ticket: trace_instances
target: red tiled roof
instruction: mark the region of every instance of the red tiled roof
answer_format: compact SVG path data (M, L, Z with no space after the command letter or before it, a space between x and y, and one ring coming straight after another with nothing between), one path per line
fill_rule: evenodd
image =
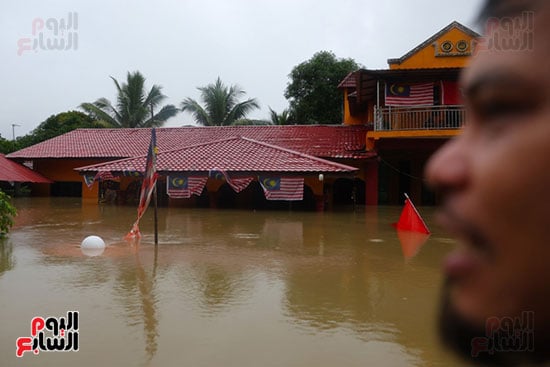
M349 173L357 171L357 168L337 163L254 140L242 137L233 137L225 139L196 145L171 151L159 152L157 158L157 169L158 173L181 172L207 172L211 170L218 170L229 172L249 173L274 172L297 173L317 172L336 173ZM145 172L146 156L125 159L77 168L81 173L88 172Z
M2 154L0 154L0 181L17 182L49 183L53 183L50 180L28 168L27 167L12 161L8 159Z
M166 151L211 141L219 140L237 136L242 136L314 156L332 158L367 158L372 155L364 151L367 127L361 126L317 125L290 125L274 126L265 126L192 127L168 128L157 128L157 144L160 151ZM151 136L150 129L78 129L10 154L8 158L22 158L26 159L47 158L124 158L140 156L146 154Z

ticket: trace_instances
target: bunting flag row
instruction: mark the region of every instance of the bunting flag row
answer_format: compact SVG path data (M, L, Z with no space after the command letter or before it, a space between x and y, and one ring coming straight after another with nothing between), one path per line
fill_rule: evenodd
M218 170L209 171L208 177L167 176L167 193L170 198L189 198L193 195L200 196L209 177L212 178L220 179L224 178L228 184L234 191L238 193L245 189L255 178L254 176L238 177L230 177L228 174ZM303 200L304 178L286 177L257 177L267 200L275 200L298 201Z
M247 188L251 182L257 178L264 192L266 200L275 200L298 201L303 200L304 178L296 177L274 177L262 176L258 177L254 176L232 177L226 172L219 170L211 170L208 176L192 176L178 175L167 176L167 193L170 198L178 199L181 198L189 198L193 195L200 196L202 193L207 182L208 178L224 179L233 190L238 193ZM83 177L85 182L88 187L92 186L95 180L119 180L108 171L95 174L85 174ZM151 184L147 182L145 192L148 197L148 190ZM145 175L146 179L151 175ZM148 181L152 181L151 177Z

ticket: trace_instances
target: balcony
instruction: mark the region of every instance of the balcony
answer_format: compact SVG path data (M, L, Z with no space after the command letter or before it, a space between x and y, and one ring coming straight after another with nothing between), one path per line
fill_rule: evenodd
M427 130L456 130L461 128L465 121L465 111L463 105L444 105L442 106L390 106L379 108L375 108L375 115L374 132L380 132Z

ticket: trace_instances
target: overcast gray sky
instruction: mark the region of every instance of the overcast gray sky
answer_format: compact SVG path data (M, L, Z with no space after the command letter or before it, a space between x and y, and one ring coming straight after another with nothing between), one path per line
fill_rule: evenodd
M128 71L140 70L146 78L146 87L157 84L161 85L168 102L178 106L185 97L200 98L196 87L212 83L219 75L226 84L237 84L260 102L261 109L251 114L252 118L268 118L268 106L279 112L289 106L283 94L292 68L322 50L333 51L337 57L352 58L367 68L387 68L386 59L401 56L454 20L475 29L474 19L483 0L386 0L331 0L187 0L125 1L25 0L3 2L0 6L0 134L5 138L12 139L12 124L17 124L15 136L25 135L51 115L75 109L83 102L92 102L103 96L115 102L115 89L110 76L123 81ZM47 40L53 41L53 22L46 22L51 18L66 23L72 18L73 43L68 50L48 49ZM194 123L189 113L180 113L169 121L166 126L180 126ZM74 19L68 13L77 13L77 28ZM31 49L18 54L19 46ZM43 48L39 42L40 31L43 35ZM66 30L63 38L68 41L68 34Z

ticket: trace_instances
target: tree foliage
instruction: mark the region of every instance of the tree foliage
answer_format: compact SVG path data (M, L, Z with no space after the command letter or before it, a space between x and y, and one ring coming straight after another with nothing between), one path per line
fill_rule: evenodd
M117 102L115 106L106 98L100 98L92 103L83 103L79 106L89 114L93 119L101 121L108 127L123 128L156 127L161 126L170 118L174 116L178 113L178 109L173 105L167 105L159 108L162 102L166 99L165 95L161 93L162 87L157 85L153 85L149 92L145 92L145 79L139 71L132 73L128 72L126 82L120 84L115 78L111 77L115 85L117 92ZM151 108L157 112L151 117Z
M76 111L69 111L53 115L41 123L27 135L19 137L14 141L4 139L0 137L0 152L7 154L41 142L66 133L78 128L98 128L105 127L82 112Z
M338 84L351 72L357 70L360 66L351 58L345 59L337 58L334 53L327 51L322 51L317 53L310 59L294 67L289 76L290 80L285 91L285 96L289 101L292 114L298 124L341 124L343 117L343 107L342 94L337 88Z
M15 141L8 140L0 136L0 153L7 154L12 152L16 150L16 145Z
M183 100L180 106L182 111L187 111L191 113L198 124L205 126L225 126L234 124L238 121L242 123L246 119L246 115L253 110L259 108L258 102L253 98L240 102L238 99L247 93L236 85L226 86L218 76L216 82L203 87L196 88L201 92L202 107L195 99L187 98Z
M292 118L289 109L285 109L279 114L270 107L269 106L270 116L270 121L272 125L286 125L291 124Z
M13 219L17 213L16 209L10 202L10 197L2 191L0 189L0 237L2 237L9 232L10 228L12 227L14 223Z

